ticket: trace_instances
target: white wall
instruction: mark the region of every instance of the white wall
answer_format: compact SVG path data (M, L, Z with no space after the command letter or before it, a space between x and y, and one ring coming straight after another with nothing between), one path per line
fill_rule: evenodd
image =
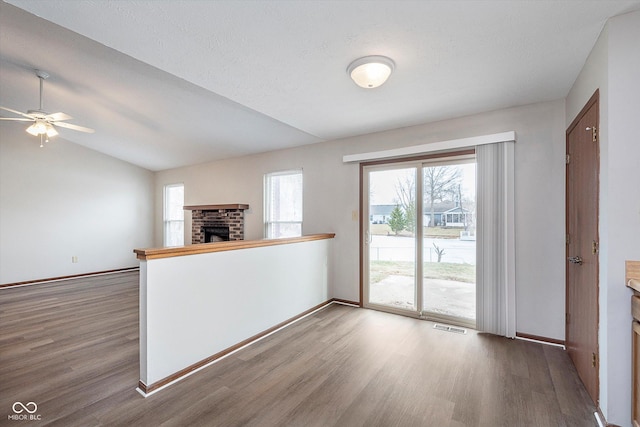
M611 19L609 30L609 110L608 161L607 204L608 238L606 256L606 285L608 292L606 307L608 320L607 327L608 375L609 391L607 398L609 421L624 426L630 418L631 398L631 340L629 336L631 320L630 299L631 291L624 287L624 263L626 259L640 260L640 135L638 131L638 120L640 116L640 11Z
M4 284L137 266L138 262L132 252L134 248L153 246L153 173L143 169L58 138L54 139L44 148L39 148L39 140L27 134L21 124L3 122L0 126L0 283ZM72 256L78 256L78 263L72 263Z
M172 170L157 173L155 195L161 196L163 184L185 182L185 204L226 203L249 203L251 208L246 213L245 239L262 239L262 181L264 173L301 167L304 171L304 233L336 232L332 277L332 297L355 301L359 300L359 222L352 219L352 212L359 210L359 166L355 164L342 164L342 155L352 154L515 130L518 138L515 149L516 177L517 323L517 331L557 339L564 339L565 280L564 275L564 163L565 141L564 100L497 111L461 118L317 144L303 147L232 159ZM162 245L162 205L156 202L156 245ZM189 241L190 225L188 220L185 225Z
M141 261L140 294L140 380L150 387L163 379L304 312L328 300L328 262L332 239L312 241Z
M631 320L630 301L631 291L624 286L624 260L629 259L640 260L640 175L640 145L638 141L637 122L640 115L640 50L637 43L640 39L640 11L613 18L607 24L567 98L567 125L572 121L596 88L600 88L600 215L599 222L600 244L600 311L599 334L600 358L600 405L608 422L622 426L631 426Z

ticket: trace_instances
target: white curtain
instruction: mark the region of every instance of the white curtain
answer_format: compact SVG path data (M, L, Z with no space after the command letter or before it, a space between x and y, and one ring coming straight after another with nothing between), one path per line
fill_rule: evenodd
M477 301L476 326L478 330L508 337L515 337L516 329L515 284L515 235L514 212L514 141L476 146L477 174L477 269L476 273Z

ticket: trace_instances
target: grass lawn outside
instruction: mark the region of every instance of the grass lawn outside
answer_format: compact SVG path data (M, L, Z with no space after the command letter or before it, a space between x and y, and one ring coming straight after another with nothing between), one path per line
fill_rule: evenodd
M458 263L432 262L425 262L423 268L424 278L433 279L451 280L460 282L475 283L476 277L476 270L475 265ZM415 276L415 267L413 262L403 261L370 261L370 283L377 283L383 280L390 275L411 276Z

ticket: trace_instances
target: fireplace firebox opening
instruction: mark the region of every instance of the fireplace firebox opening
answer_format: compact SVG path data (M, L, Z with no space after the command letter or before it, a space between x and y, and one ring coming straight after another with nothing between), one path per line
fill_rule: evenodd
M229 234L229 226L207 226L201 227L205 238L204 243L218 242L225 241L230 241Z

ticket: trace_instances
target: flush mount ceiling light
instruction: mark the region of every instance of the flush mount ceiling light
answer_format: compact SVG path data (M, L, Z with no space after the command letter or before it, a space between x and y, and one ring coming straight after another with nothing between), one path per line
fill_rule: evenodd
M378 87L385 83L388 78L391 74L395 67L395 63L390 58L383 56L367 56L355 60L348 66L347 71L350 76L358 86L369 89Z

